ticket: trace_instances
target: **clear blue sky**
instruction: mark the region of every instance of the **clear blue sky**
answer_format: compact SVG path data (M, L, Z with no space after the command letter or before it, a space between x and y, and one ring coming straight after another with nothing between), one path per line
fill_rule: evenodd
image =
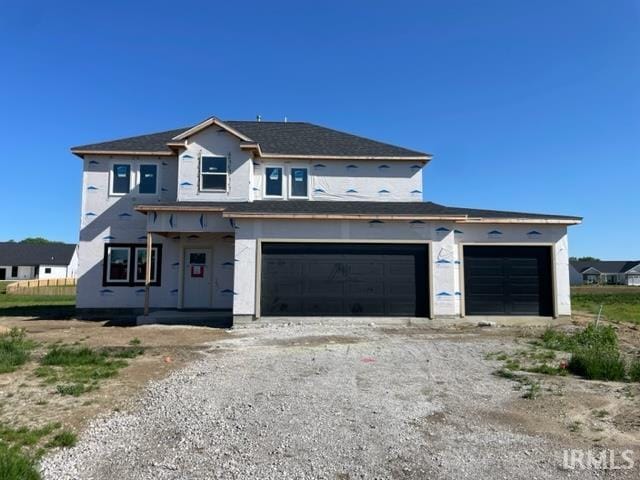
M570 229L571 254L620 259L640 259L640 2L636 0L456 1L369 1L278 2L189 2L133 1L25 2L3 2L0 17L0 130L3 146L0 190L3 194L0 239L40 236L76 242L80 215L81 161L69 153L69 146L190 125L214 114L223 119L253 119L257 113L267 120L304 120L433 153L435 157L425 171L425 198L449 205L580 215L585 217L584 225Z

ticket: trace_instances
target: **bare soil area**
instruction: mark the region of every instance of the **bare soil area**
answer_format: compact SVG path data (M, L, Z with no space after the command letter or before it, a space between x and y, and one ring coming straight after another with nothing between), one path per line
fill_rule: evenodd
M106 326L105 322L95 322L72 320L36 320L29 318L5 317L0 319L0 329L7 331L12 327L25 328L28 338L38 343L30 362L13 372L0 375L0 423L21 426L38 427L50 422L59 422L75 431L81 430L87 422L100 413L119 410L131 404L130 399L146 386L148 381L164 377L172 370L183 367L198 356L198 352L204 349L206 343L225 337L226 331L199 327L161 327L157 326L119 327ZM99 388L77 397L60 395L56 392L55 385L43 385L42 379L35 376L34 371L38 365L37 361L53 344L80 344L98 348L111 347L125 347L136 337L145 349L145 354L127 361L129 365L123 369L113 378L102 381Z
M640 391L638 384L587 381L574 377L527 374L541 384L540 394L534 399L523 398L522 384L493 374L502 362L490 358L492 351L515 352L526 348L542 329L474 328L440 330L416 327L385 328L368 326L270 325L225 332L211 332L207 351L196 359L185 352L181 370L159 373L138 396L132 395L125 410L95 419L83 433L77 446L44 458L44 478L194 479L217 478L487 478L555 479L560 478L638 478L640 471ZM613 451L619 463L622 450L632 449L635 466L632 470L565 469L562 457L566 449ZM148 338L136 332L145 345L160 343L156 356L139 359L163 369L162 349L179 342L187 352L201 343L172 339L173 330L158 326ZM640 342L634 327L618 326L618 333L625 352L637 352Z

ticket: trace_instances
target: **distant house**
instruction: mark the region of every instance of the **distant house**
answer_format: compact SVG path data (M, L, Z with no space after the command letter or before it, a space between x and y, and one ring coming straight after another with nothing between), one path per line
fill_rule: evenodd
M77 251L77 245L57 243L38 244L3 242L0 245L0 280L16 280L62 278L75 278L77 273L78 258Z
M640 261L570 261L570 279L572 285L595 284L640 286Z

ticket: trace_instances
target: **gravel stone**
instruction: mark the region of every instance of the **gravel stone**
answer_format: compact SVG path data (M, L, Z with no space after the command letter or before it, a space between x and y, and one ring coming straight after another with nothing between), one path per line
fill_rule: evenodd
M365 326L275 325L231 331L231 337L211 345L201 359L159 381L152 382L128 410L96 418L82 435L76 447L56 451L41 462L43 477L50 480L77 479L337 479L515 479L600 478L600 471L562 470L562 449L571 445L556 446L551 439L531 435L496 419L507 403L519 397L512 383L491 374L496 365L485 360L486 353L501 348L499 340L443 333L415 333L411 328L388 330Z

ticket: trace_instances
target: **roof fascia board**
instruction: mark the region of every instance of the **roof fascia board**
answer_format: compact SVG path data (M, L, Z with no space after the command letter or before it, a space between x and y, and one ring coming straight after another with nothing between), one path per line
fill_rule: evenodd
M139 156L175 156L175 153L171 151L140 151L118 150L92 150L76 149L72 149L70 152L82 158L85 155L116 155Z
M260 156L265 159L306 159L329 160L390 160L412 160L428 162L432 159L432 155L414 156L351 156L329 155L310 155L284 154L264 153Z
M229 133L244 141L253 142L253 140L248 137L237 130L226 124L215 117L211 117L177 136L172 139L174 141L178 141L185 140L191 136L213 125L215 125L223 129Z
M288 219L317 219L324 220L328 219L337 220L396 220L400 221L415 220L444 221L456 221L464 218L461 216L454 216L414 215L365 214L323 214L301 213L281 213L259 212L242 212L224 211L222 215L227 218Z
M516 217L512 218L498 218L484 217L482 218L467 218L462 221L458 221L458 223L479 224L546 224L569 225L576 225L582 223L582 219L573 219L571 218L567 219L545 218L520 218Z

